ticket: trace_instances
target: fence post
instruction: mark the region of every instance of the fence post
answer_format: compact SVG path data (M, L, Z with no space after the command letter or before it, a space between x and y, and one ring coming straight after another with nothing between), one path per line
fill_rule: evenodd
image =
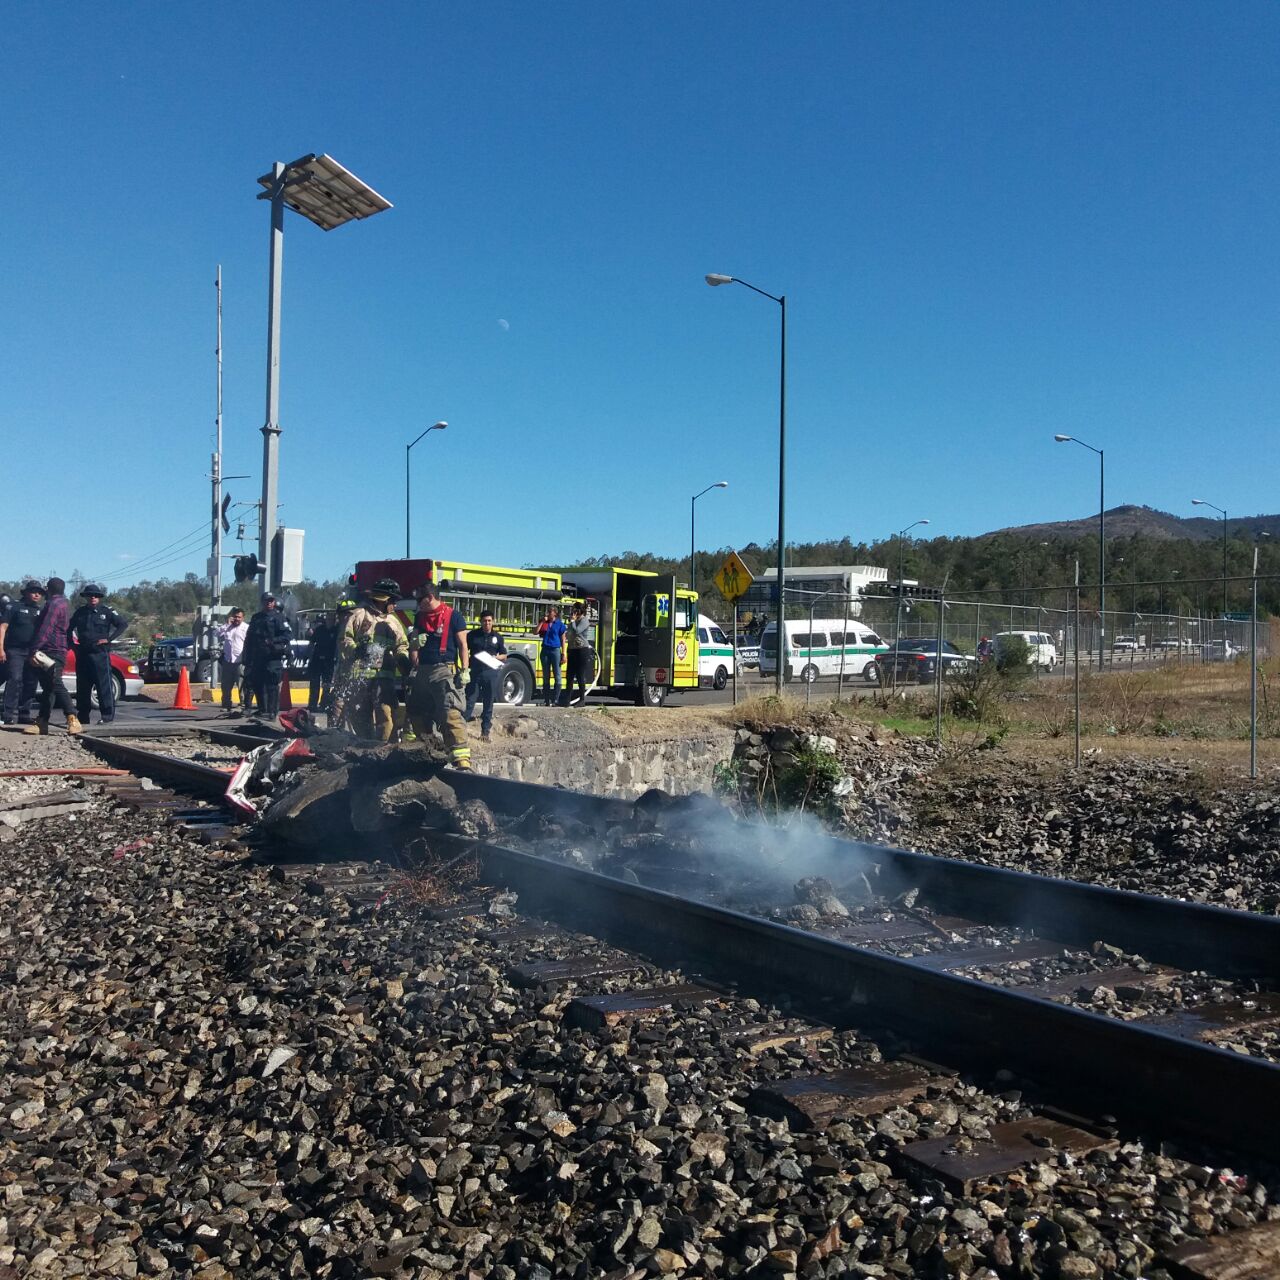
M1258 775L1257 752L1257 681L1258 663L1257 640L1258 588L1258 549L1255 545L1251 586L1250 658L1250 779L1256 779ZM1224 662L1226 655L1224 646Z
M1080 575L1079 562L1077 558L1075 569L1074 613L1075 649L1074 710L1074 763L1077 771L1081 764L1081 722L1079 641L1080 621Z
M734 656L732 678L732 705L737 706L737 677L739 661L738 656L739 622L739 610L736 600L733 605L733 646Z
M935 738L937 745L941 746L942 739L943 675L943 658L946 604L941 594L938 601L938 610L935 714Z

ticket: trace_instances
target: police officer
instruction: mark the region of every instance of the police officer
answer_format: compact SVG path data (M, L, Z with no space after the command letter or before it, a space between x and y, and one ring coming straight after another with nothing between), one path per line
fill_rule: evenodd
M278 609L276 597L268 592L261 595L261 608L250 621L244 647L246 679L255 692L259 714L273 720L278 715L280 690L285 662L290 652L292 636L291 627Z
M467 642L470 664L470 681L467 687L463 719L469 723L473 720L477 699L482 703L481 729L483 741L490 741L495 694L501 674L501 666L494 666L477 656L483 652L493 661L506 658L507 654L504 638L494 627L494 614L486 608L481 615L481 626L468 632Z
M20 601L10 605L5 614L0 614L0 663L4 666L7 677L4 690L3 724L31 724L30 709L36 686L36 670L28 661L42 606L44 587L38 582L30 580L23 585Z
M78 718L83 724L89 724L93 689L97 689L101 723L109 723L114 719L115 703L110 658L110 644L126 630L127 621L116 611L102 602L105 589L94 582L84 585L80 594L87 602L74 611L68 625L68 638L76 657L76 703Z

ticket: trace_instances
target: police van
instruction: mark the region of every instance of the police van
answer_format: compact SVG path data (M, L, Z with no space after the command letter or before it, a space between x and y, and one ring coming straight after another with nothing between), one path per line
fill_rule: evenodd
M796 679L811 683L824 676L860 677L870 683L876 683L878 679L876 656L887 651L889 647L876 632L856 620L826 619L789 619L784 622L784 681ZM775 676L777 667L776 622L766 624L760 640L760 672L762 676Z
M735 672L736 661L734 648L731 641L717 623L706 615L699 613L697 634L699 645L699 684L710 686L717 690L723 690Z

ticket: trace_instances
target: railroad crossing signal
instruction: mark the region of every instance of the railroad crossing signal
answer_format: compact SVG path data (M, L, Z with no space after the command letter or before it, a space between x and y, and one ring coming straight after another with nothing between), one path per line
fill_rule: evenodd
M731 603L737 600L753 583L754 577L736 552L732 551L727 555L714 580L723 597Z

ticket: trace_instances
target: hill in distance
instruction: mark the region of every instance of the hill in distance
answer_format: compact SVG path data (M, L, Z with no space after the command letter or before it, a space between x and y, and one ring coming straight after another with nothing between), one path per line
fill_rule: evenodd
M1221 539L1223 523L1218 515L1183 517L1139 505L1120 505L1106 511L1106 531L1108 539L1137 537L1154 540L1207 542ZM991 537L1002 535L1033 539L1075 539L1095 534L1097 530L1097 513L1080 519L1032 524L1001 529L982 536ZM1229 513L1227 523L1228 535L1248 537L1259 531L1265 532L1273 539L1280 539L1280 515L1235 516Z

